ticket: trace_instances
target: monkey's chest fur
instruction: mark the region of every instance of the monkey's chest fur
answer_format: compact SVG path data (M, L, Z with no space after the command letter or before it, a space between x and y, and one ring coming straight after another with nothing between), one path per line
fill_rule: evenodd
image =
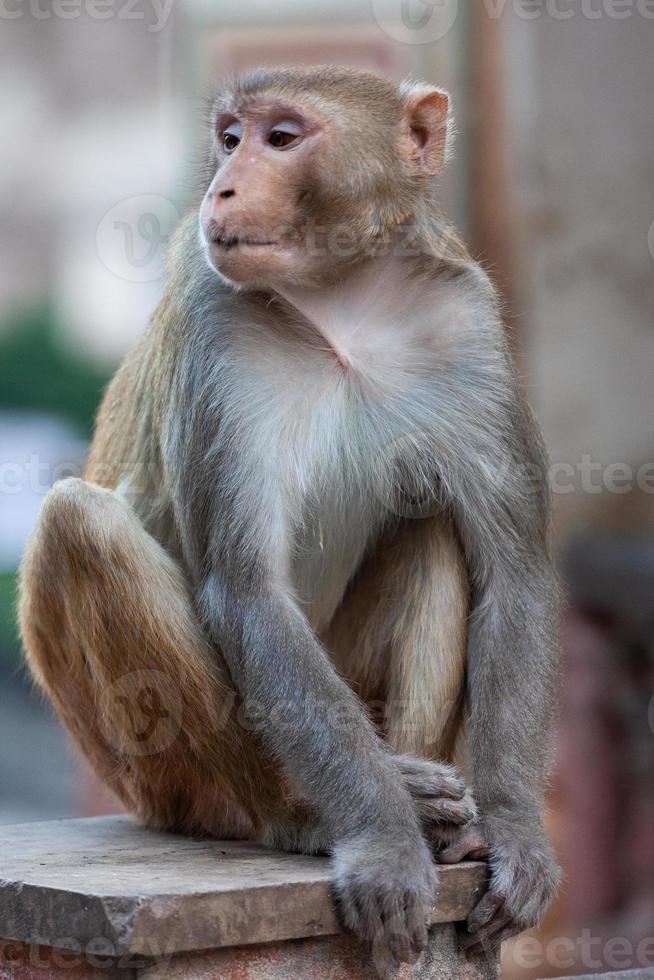
M275 575L292 590L316 631L327 626L365 554L385 526L419 507L438 508L438 422L448 415L447 386L437 377L443 366L443 347L435 342L432 322L426 335L419 321L415 325L394 326L399 336L394 344L373 334L355 336L347 349L350 364L344 368L327 348L314 345L298 346L298 342L254 328L239 337L239 377L248 377L246 397L228 414L234 427L232 438L238 447L238 471L231 474L235 489L256 482L260 489L257 512L250 519L264 541Z
M271 397L270 410L280 423L269 434L270 458L261 460L262 473L266 474L267 489L276 499L274 518L270 526L271 549L279 576L290 586L315 629L326 627L368 548L388 520L393 518L394 501L398 494L398 460L401 453L404 428L399 410L394 412L389 404L382 413L356 389L356 380L348 377L337 380L332 386L308 399L307 392L297 392L280 402Z

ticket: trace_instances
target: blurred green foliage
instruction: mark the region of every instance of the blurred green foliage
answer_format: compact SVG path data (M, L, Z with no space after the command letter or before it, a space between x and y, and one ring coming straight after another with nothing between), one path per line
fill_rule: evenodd
M46 306L21 313L0 332L0 407L20 410L56 413L72 422L88 437L91 433L95 414L100 400L102 390L110 376L68 351L57 343L55 318Z
M99 404L103 388L109 378L109 374L99 370L58 343L55 316L46 305L18 314L0 330L0 409L56 414L70 422L86 437L91 435L95 413ZM15 619L16 577L15 572L0 572L0 664L12 665L17 662L20 647Z
M16 575L10 572L6 573L0 572L0 665L4 663L14 664L18 659L20 645L16 623L15 611L16 589Z

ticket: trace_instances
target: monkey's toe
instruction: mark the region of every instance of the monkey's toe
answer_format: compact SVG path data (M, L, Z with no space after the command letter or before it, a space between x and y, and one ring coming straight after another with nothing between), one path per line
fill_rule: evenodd
M439 863L448 864L460 863L465 860L487 860L489 856L489 845L479 828L473 826L461 834L457 834L455 840L448 842L446 846L437 852L436 856Z
M466 826L476 819L477 813L477 808L470 794L466 793L461 800L430 798L415 800L416 810L424 828L428 829L435 824L437 832L440 825L452 825L456 827Z
M425 759L410 755L403 754L394 756L394 761L400 770L406 787L414 799L431 798L442 798L452 800L461 800L466 793L466 786L454 767L447 764Z

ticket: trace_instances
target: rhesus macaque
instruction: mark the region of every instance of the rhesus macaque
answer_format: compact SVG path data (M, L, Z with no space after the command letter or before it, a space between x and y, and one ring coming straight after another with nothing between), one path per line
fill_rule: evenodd
M322 67L257 71L224 88L213 106L210 160L202 202L182 223L171 246L166 292L141 342L128 356L105 394L84 480L61 480L48 494L23 562L20 618L30 668L94 767L130 809L150 826L227 837L250 837L275 847L332 854L335 892L344 923L370 945L380 974L420 954L437 879L432 853L442 862L489 856L490 886L468 919L468 947L489 947L541 919L559 875L543 830L541 814L555 682L557 585L548 550L548 506L542 441L515 379L492 286L438 213L433 186L447 153L449 113L447 93L425 84L395 84L355 70ZM471 794L451 767L456 757L467 774Z

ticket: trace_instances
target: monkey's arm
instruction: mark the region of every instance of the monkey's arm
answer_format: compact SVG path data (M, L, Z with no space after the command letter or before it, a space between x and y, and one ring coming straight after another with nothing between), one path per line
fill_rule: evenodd
M374 825L381 833L396 826L408 801L392 761L364 714L361 705L349 686L339 677L296 604L282 587L273 584L265 573L249 582L236 580L224 567L215 567L206 578L199 594L199 609L210 634L226 658L235 683L244 698L246 712L264 722L262 734L275 756L283 761L298 789L315 807L333 840Z
M542 809L557 672L558 584L548 550L549 501L546 486L546 459L537 427L522 400L507 363L507 376L502 384L489 387L488 410L484 420L470 420L470 425L482 426L486 452L476 460L463 452L455 506L471 576L473 606L469 626L468 657L468 693L470 724L470 757L474 792L479 807L482 832L490 846L491 888L470 916L471 943L497 942L538 922L552 897L558 881L558 869L543 831ZM444 860L461 860L467 851L465 838L444 855Z
M545 837L542 822L543 795L550 736L551 708L554 699L556 599L556 582L546 560L534 554L521 567L499 569L480 591L470 624L468 680L470 715L470 746L473 783L481 816L481 830L491 848L492 888L468 923L480 941L492 935L497 942L538 922L554 894L559 874Z
M401 779L398 768L373 731L352 691L337 675L299 610L285 591L264 578L251 587L215 566L206 578L199 596L199 608L213 641L219 645L245 703L245 713L255 713L262 738L317 813L325 842L334 856L335 891L345 924L371 945L381 973L418 953L426 942L426 912L434 898L435 872L411 798Z

